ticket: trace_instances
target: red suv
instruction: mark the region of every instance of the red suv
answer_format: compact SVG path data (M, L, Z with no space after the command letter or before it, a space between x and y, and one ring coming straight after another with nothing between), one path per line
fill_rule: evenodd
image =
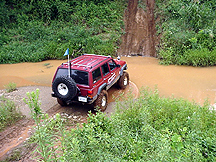
M77 57L66 63L62 63L57 69L52 82L52 96L57 98L58 103L63 106L74 101L91 104L93 103L95 107L99 108L103 112L107 107L107 103L108 95L107 91L110 87L116 83L120 88L125 89L129 82L129 76L127 72L124 71L128 68L126 62L119 59L116 60L109 56L96 55L92 54L84 54L84 55Z

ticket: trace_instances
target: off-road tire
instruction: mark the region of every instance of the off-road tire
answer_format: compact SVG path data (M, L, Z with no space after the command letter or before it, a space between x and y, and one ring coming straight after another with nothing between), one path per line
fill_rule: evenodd
M123 74L119 79L117 83L118 87L121 89L125 89L129 83L129 74L127 72L123 72Z
M67 102L62 100L58 98L57 97L57 102L62 106L67 106Z
M98 109L103 112L106 110L108 103L108 94L106 90L102 90L100 94L98 96L95 102L94 101L94 106L97 110Z
M57 98L58 98L63 101L67 101L72 99L76 96L77 92L77 87L75 82L71 77L65 76L61 76L57 78L56 78L53 83L52 85L52 89Z

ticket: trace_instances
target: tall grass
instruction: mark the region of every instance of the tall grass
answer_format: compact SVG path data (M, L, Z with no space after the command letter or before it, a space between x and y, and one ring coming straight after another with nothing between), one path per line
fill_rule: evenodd
M56 156L50 155L43 159L44 161L51 160L56 161L61 160L70 161L216 161L216 153L215 149L216 145L216 134L215 130L216 118L216 112L209 109L209 105L207 102L202 106L182 99L168 98L161 98L157 91L152 92L145 88L137 100L128 100L122 104L121 103L117 104L116 112L110 118L106 117L104 113L89 114L88 121L81 126L78 125L76 129L67 130L60 127L62 120L55 120L55 124L50 128L50 124L40 126L40 130L43 135L43 139L39 139L39 132L36 132L32 141L38 142L38 140L44 140L43 145L39 145L39 148L46 147L49 153L56 153ZM60 151L54 150L53 148L53 141L57 145ZM53 123L53 119L51 119L49 123ZM48 143L50 139L52 142ZM58 135L58 137L53 135Z
M2 131L5 127L9 126L14 123L18 120L22 118L22 116L20 112L18 111L17 110L14 102L8 99L3 96L0 96L0 131Z

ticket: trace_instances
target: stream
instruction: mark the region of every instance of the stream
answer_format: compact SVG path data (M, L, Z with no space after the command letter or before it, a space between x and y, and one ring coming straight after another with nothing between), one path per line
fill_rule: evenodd
M133 57L122 57L121 59L126 61L128 65L128 71L130 76L130 80L137 85L137 88L148 87L154 90L156 86L161 96L168 97L173 96L177 98L182 98L202 104L208 98L209 102L213 105L216 101L216 67L198 67L180 66L170 65L168 66L160 65L158 59L150 57L135 56ZM66 62L66 60L48 60L43 62L33 63L4 64L0 64L0 89L4 89L4 86L11 82L16 83L18 87L25 86L35 85L46 86L51 86L52 78L54 74L56 69L62 62Z

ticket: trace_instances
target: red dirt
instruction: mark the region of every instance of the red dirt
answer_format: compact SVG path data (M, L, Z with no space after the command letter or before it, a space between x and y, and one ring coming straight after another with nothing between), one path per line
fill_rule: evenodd
M140 7L139 6L139 0L135 0L131 1L128 1L128 6L125 12L124 18L125 26L125 33L122 38L122 43L118 51L119 55L127 56L130 55L139 55L156 57L156 52L155 48L156 40L156 33L155 24L154 11L155 1L153 0L143 0L144 5L145 3L144 9Z

